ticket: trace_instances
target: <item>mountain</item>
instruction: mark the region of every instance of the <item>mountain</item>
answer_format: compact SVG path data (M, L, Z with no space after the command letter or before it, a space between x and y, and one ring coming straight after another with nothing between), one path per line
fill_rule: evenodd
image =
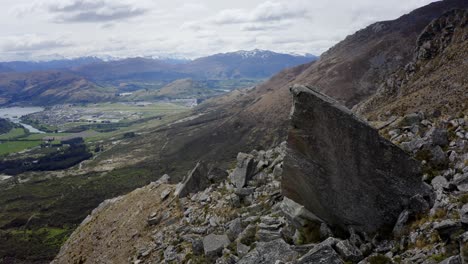
M293 67L301 64L308 63L316 59L316 57L282 54L264 50L255 49L251 51L240 51L228 53L217 54L210 56L197 59L184 65L183 71L194 75L198 78L213 79L227 79L250 78L265 78L269 77L285 68Z
M95 81L119 81L130 80L137 81L160 80L173 81L177 79L189 78L203 80L210 79L214 80L225 79L261 79L268 78L283 69L295 66L312 61L316 57L283 54L261 50L255 50L251 51L241 51L229 53L218 54L185 62L180 61L176 63L163 59L141 58L133 58L116 61L101 62L74 68L74 72Z
M48 72L14 73L0 73L0 105L20 102L38 105L46 105L63 103L68 102L80 103L91 102L96 102L104 100L109 100L113 98L115 91L109 88L100 87L84 78L71 73L56 71Z
M385 119L392 115L403 115L418 111L422 111L429 114L435 111L439 111L445 114L456 116L468 109L468 77L467 73L468 69L466 61L468 54L467 38L468 34L468 10L457 9L446 13L429 24L420 35L417 41L417 45L412 61L390 76L380 87L376 94L355 108L357 112L372 119Z

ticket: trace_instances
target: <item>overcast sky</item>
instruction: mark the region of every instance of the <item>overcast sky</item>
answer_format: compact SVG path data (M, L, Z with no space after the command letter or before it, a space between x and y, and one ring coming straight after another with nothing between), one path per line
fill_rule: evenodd
M55 55L68 57L87 56L105 56L124 57L166 55L176 55L192 58L216 53L240 50L265 49L279 52L320 54L351 33L376 21L394 19L418 7L428 4L434 0L196 0L22 0L0 0L2 7L0 11L0 61L32 59L38 59Z

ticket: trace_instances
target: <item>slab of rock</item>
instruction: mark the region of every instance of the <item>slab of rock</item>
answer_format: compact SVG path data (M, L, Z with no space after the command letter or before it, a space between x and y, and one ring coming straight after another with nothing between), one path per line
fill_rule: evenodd
M231 181L237 188L241 188L245 186L248 181L251 180L255 173L257 164L253 156L249 154L241 153L239 153L237 157L237 165L235 169L230 176Z
M401 149L379 135L377 131L332 99L305 86L296 86L291 89L294 101L291 116L291 127L289 131L287 154L283 165L282 190L284 195L301 204L332 227L346 230L351 226L357 231L371 233L385 227L392 228L399 215L408 204L411 197L418 194L428 198L432 192L421 180L421 171L420 164Z
M208 172L206 164L203 162L198 162L194 169L188 174L182 182L177 185L174 195L180 197L184 197L191 193L195 193L202 190L206 189L210 185L210 181L208 178Z
M205 256L206 256L210 258L216 258L216 257L221 255L223 249L229 245L230 241L227 235L219 235L211 234L203 238L203 245Z

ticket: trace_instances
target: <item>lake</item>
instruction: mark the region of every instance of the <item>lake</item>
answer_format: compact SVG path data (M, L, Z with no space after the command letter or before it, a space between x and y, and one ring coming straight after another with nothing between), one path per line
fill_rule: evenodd
M34 113L43 111L45 109L41 107L9 107L7 108L0 108L0 118L8 119L13 122L21 125L32 133L46 133L44 132L39 130L29 125L21 123L21 122L20 118L23 116Z

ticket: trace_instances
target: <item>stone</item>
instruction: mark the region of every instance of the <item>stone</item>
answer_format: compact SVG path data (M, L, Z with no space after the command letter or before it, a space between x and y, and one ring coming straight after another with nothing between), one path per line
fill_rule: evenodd
M227 178L228 177L228 173L224 170L215 167L215 168L210 169L207 176L208 180L209 180L212 182L220 182Z
M269 242L261 242L257 243L256 247L243 257L239 260L238 264L269 264L274 263L277 261L291 261L297 257L297 252L291 249L291 246L281 239L277 239Z
M435 165L438 166L440 166L446 164L448 160L447 161L447 156L440 146L435 146L435 147L431 149L431 157L432 155L430 162Z
M426 211L430 209L430 207L429 202L420 195L419 194L410 198L408 209L409 210L411 214L418 214ZM431 199L433 198L432 196Z
M333 237L333 234L331 230L326 223L322 223L319 230L320 232L320 238L323 240L328 238L329 237Z
M445 239L449 239L455 232L461 228L461 224L460 222L448 219L435 224L433 228L438 232L441 238Z
M221 255L223 249L229 245L230 241L227 235L219 235L211 234L209 235L204 237L203 240L203 245L205 256L209 258L215 258Z
M293 96L293 106L287 152L283 166L282 189L284 195L297 203L302 204L311 212L332 227L347 230L349 226L360 232L373 233L384 227L392 228L401 212L408 203L411 197L418 194L424 197L430 196L431 191L421 180L422 173L419 162L414 159L394 144L380 136L378 132L348 110L329 97L304 86L295 86L291 89Z
M157 183L162 184L168 184L170 180L170 176L168 174L164 174L157 182Z
M447 258L439 263L440 264L461 264L461 261L459 256L453 256L448 258Z
M251 180L255 173L257 164L256 163L253 156L248 154L243 153L239 153L237 157L237 165L235 169L231 174L230 177L231 181L237 188L241 188L245 186L247 182Z
M437 176L432 179L431 184L432 185L434 189L438 190L442 190L442 189L447 187L448 186L448 182L446 178L442 176Z
M410 126L414 125L419 124L422 120L421 116L417 113L412 113L403 117L403 119L399 122L400 126Z
M242 257L248 253L250 249L250 247L239 242L237 244L237 255L240 257Z
M459 245L460 243L460 259L462 264L468 264L468 231L467 231L461 235Z
M162 191L160 196L161 198L161 200L165 200L169 195L171 192L171 190L170 189L166 189Z
M363 259L363 257L361 251L354 245L348 240L344 240L339 242L336 244L336 249L340 256L346 261L358 262Z
M236 239L243 230L241 220L241 218L237 218L228 223L228 227L227 234L230 240L233 241Z
M196 238L198 239L193 239L191 243L192 243L192 250L193 254L199 256L203 254L204 254L204 248L202 239L200 239Z
M324 221L322 221L316 216L305 208L305 207L286 197L285 196L283 200L280 204L280 207L281 211L290 221L299 226L304 226L309 222L316 222L321 224Z
M459 212L460 216L460 221L464 224L468 225L468 203L467 203L463 205Z
M329 245L318 245L315 247L303 256L302 257L298 259L297 264L342 264L344 263L339 257L335 250Z
M209 186L210 182L207 176L208 171L205 162L198 162L194 169L188 174L182 182L177 185L174 195L180 197L186 197L188 194L197 192L203 190Z
M278 239L282 237L280 230L275 230L259 229L256 235L256 239L259 241L264 242L266 242Z
M448 137L448 133L446 129L445 129L433 127L427 132L426 131L425 138L428 140L434 145L437 145L443 147L447 146L449 143Z
M408 210L404 210L400 215L394 227L392 232L394 236L399 237L403 235L405 230L405 227L408 221L410 215Z

